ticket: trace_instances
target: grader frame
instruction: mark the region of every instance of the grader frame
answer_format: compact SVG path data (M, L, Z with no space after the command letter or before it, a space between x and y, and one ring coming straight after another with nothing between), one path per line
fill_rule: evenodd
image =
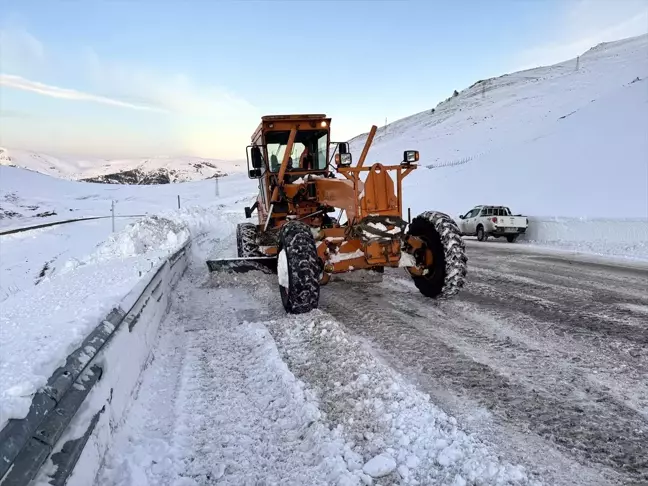
M404 151L402 161L397 165L365 164L377 127L372 125L356 166L352 167L352 157L347 143L330 144L330 119L324 115L279 115L263 117L247 148L249 177L259 180L259 193L254 206L244 209L247 219L257 210L257 223L242 223L237 230L238 259L213 260L207 263L212 271L225 267L238 271L265 266L278 274L284 305L289 312L306 312L317 306L320 285L325 285L332 275L357 270L370 270L383 272L385 267L405 267L423 294L432 297L454 295L463 284L466 262L463 241L454 239L453 248L444 248L444 239L440 233L442 226L452 228L451 237L458 233L453 221L443 213L425 213L410 221L403 220L402 188L404 179L418 167L419 153L413 150ZM292 168L292 155L297 144L303 147L298 168ZM456 281L446 282L451 265L461 266ZM309 279L308 292L299 285L304 278ZM328 214L341 210L339 218L333 220ZM335 175L332 168L333 154L336 162ZM344 212L347 220L342 223L341 216ZM391 174L395 172L395 187ZM282 162L277 165L279 153Z

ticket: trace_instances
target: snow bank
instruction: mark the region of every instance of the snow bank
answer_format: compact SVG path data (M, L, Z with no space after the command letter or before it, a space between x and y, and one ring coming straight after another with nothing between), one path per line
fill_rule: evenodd
M284 357L295 374L307 383L319 400L319 407L326 414L324 418L339 430L349 449L345 456L350 471L359 470L379 480L380 484L541 484L526 475L525 468L502 461L483 444L458 428L456 419L448 415L429 401L429 396L420 392L392 369L378 360L358 342L348 336L341 325L323 313L315 311L310 319L287 318L267 323Z
M55 369L65 362L67 355L76 348L97 324L99 320L152 271L156 269L192 236L223 219L223 214L212 207L202 207L167 212L165 216L148 217L129 225L102 243L88 256L68 260L59 271L46 276L36 285L13 294L0 304L0 429L10 418L22 418L27 414L33 394L44 385Z
M139 220L129 225L121 231L113 234L105 241L99 244L93 252L79 259L72 259L66 262L59 274L63 275L83 265L96 264L114 260L120 260L147 255L148 259L152 260L154 256L160 259L175 251L189 239L190 232L188 228L180 223L169 219L156 216L150 216Z
M76 441L88 439L66 484L71 486L94 484L96 474L111 443L117 426L122 424L141 383L141 374L150 363L152 347L158 338L158 330L171 303L171 292L188 265L188 255L184 254L162 268L152 279L148 278L126 295L120 302L120 307L124 313L124 318L111 340L87 366L101 366L103 372L100 381L93 387L70 424L54 447L52 453L42 468L34 482L36 486L48 486L53 476L61 484L60 472L65 473L65 462L74 451Z
M111 222L107 220L94 220L53 227L44 228L26 232L0 236L0 302L13 295L39 284L46 277L59 270L65 262L74 258L79 259L92 252L104 240L111 235ZM116 229L121 230L130 221L126 219L120 219L116 221Z
M8 298L0 305L0 427L4 427L8 419L26 417L34 393L45 384L56 368L64 364L67 357L97 325L116 303L128 293L152 267L152 261L139 258L128 258L117 261L110 261L92 266L83 266L75 270L73 276L63 275L47 279L40 284Z
M558 217L550 218L530 217L528 231L520 241L567 250L609 256L648 260L648 219L637 219L571 218Z

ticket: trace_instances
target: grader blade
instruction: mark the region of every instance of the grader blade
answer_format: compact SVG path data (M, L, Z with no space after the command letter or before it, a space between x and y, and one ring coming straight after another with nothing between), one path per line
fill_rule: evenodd
M207 265L210 272L217 272L244 273L252 271L260 271L266 273L276 273L277 269L277 257L244 257L238 258L234 258L229 258L213 260L208 260Z

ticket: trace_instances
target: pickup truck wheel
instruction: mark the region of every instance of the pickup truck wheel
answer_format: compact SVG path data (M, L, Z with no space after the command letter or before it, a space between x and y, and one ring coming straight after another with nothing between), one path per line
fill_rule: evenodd
M481 225L480 224L477 228L477 239L480 241L486 241L488 237L484 231L484 227Z
M411 275L416 286L424 296L432 298L445 298L455 295L464 285L467 272L467 258L465 252L465 244L460 235L460 231L455 222L447 215L440 212L430 211L423 213L412 220L409 229L409 234L421 238L432 252L433 256L433 263L426 269L428 273L424 275Z
M506 237L508 242L510 243L514 243L517 240L518 236L519 235L507 235Z

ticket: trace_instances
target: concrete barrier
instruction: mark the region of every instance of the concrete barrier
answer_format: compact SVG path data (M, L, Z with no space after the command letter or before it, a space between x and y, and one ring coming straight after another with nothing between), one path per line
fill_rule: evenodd
M620 218L616 219L598 218L542 217L529 216L529 227L525 235L521 237L520 241L550 246L567 250L580 251L604 255L644 259L648 259L648 218Z

